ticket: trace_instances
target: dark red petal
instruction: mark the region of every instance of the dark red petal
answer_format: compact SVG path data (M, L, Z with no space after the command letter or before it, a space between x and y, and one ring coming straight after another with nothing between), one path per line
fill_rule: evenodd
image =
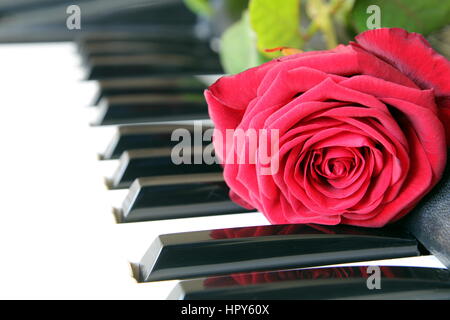
M444 57L434 51L422 35L415 33L411 33L399 28L382 28L366 31L355 37L357 43L366 50L378 56L393 65L413 80L419 87L427 89L433 88L438 97L450 97L450 62Z
M236 128L239 124L244 114L244 110L239 110L230 108L219 99L210 91L206 89L205 93L205 97L208 105L208 110L210 117L214 121L215 126L218 130L223 131L228 128L232 129Z
M435 176L440 178L445 167L446 163L446 155L447 151L445 139L445 130L441 122L435 114L428 109L403 100L392 98L384 98L382 100L399 110L406 116L416 133L424 151L427 156L433 172Z
M410 174L404 183L401 192L393 201L380 208L380 213L367 215L368 219L364 220L354 220L354 214L344 214L342 223L368 227L381 227L394 220L398 219L398 215L404 215L406 210L412 209L411 204L416 204L418 200L424 196L436 183L441 177L433 177L433 172L425 151L421 143L412 128L406 126L405 131L409 132L411 147L411 163ZM445 161L445 154L443 156Z
M250 100L256 97L256 91L259 86L262 79L266 74L278 61L274 60L237 74L235 75L221 77L207 89L221 102L228 107L239 110L245 109Z
M360 76L353 76L352 78L339 82L340 85L354 90L372 95L378 98L395 98L408 101L420 106L428 108L437 114L438 110L435 101L434 91L430 89L424 90L416 89L401 85L371 76L362 75Z

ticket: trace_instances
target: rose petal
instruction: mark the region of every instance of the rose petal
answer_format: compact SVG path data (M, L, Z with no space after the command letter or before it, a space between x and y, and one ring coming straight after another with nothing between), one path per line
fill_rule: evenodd
M381 79L369 76L362 75L360 76L353 76L352 78L339 82L340 85L357 91L366 93L379 98L395 98L411 102L431 110L435 113L439 113L435 102L435 98L433 90L420 90L401 85Z
M434 51L422 35L415 33L411 33L399 28L380 28L361 33L355 37L357 43L363 48L387 61L409 77L422 88L428 89L433 88L437 96L450 96L450 65L449 61Z

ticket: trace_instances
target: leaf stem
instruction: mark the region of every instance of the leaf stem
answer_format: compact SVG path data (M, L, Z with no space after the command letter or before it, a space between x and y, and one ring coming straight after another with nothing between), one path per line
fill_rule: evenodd
M333 24L332 17L342 6L346 0L332 0L329 4L325 4L322 0L315 0L311 3L316 12L314 17L312 17L313 20L307 29L305 34L303 34L303 38L305 42L310 40L314 36L317 31L321 30L324 34L326 43L328 48L331 49L337 46L337 39Z

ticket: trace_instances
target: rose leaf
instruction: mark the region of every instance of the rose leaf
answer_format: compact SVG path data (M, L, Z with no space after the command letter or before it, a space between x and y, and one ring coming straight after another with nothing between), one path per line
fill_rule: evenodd
M253 30L251 29L249 21L248 14L245 12L240 20L227 29L221 37L220 54L221 63L226 73L234 74L259 65L267 61L268 60L258 52L256 45L256 37Z
M250 23L257 36L258 49L264 54L269 57L274 57L278 54L265 52L265 50L277 47L301 48L303 43L300 33L300 0L285 0L281 1L265 0L251 0L249 6Z
M352 25L358 32L362 32L368 29L367 22L373 11L368 11L369 6L378 6L379 10L381 23L380 27L395 27L402 28L410 32L416 32L424 34L428 34L433 31L437 30L450 23L450 1L434 0L357 0L351 13L350 20Z

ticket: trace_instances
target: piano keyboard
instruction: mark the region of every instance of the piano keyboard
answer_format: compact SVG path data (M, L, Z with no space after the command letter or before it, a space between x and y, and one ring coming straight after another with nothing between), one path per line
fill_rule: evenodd
M202 299L383 298L396 299L421 298L450 299L450 277L442 258L432 254L413 236L395 226L378 230L338 226L292 225L270 226L262 214L244 209L231 202L218 165L174 165L169 159L174 142L169 139L175 127L193 132L198 121L204 120L203 129L208 129L207 109L201 96L204 85L193 74L214 74L219 71L217 59L201 44L184 54L184 45L119 39L88 40L80 43L1 45L0 83L2 166L0 170L3 213L0 234L2 264L0 268L0 298L167 299ZM365 287L367 275L363 266L381 266L383 290L378 293ZM201 152L205 146L203 142L195 147Z

